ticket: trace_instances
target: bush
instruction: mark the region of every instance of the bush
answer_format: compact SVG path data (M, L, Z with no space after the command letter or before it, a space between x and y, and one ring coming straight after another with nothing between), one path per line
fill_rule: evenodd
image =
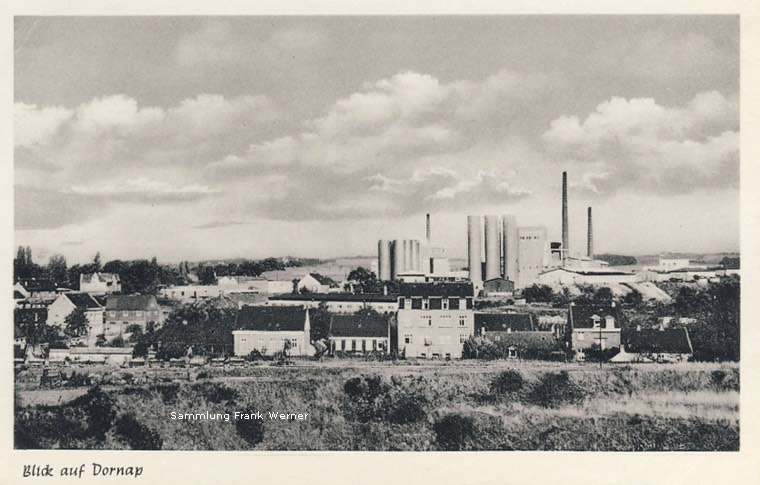
M117 419L115 423L116 433L125 440L133 450L158 450L162 448L163 442L158 432L142 424L131 414L127 414Z
M424 420L427 415L426 409L430 401L422 390L408 387L400 380L394 380L392 387L378 376L350 378L343 386L349 401L349 418L364 423L372 421L386 421L396 424L409 424Z
M235 427L238 435L247 443L252 447L254 447L262 441L264 437L264 426L262 421L257 419L240 419L235 421ZM245 413L250 414L254 414L254 411L242 411Z
M583 390L569 379L568 372L564 370L556 373L545 373L540 379L538 383L534 385L527 397L527 401L532 404L548 408L557 408L564 404L577 404L583 401L585 396Z
M387 415L387 419L392 423L399 424L408 424L422 421L426 419L427 415L426 410L427 400L423 395L409 393L402 395L393 402Z
M458 451L463 449L467 446L467 442L475 437L475 432L476 428L473 418L456 414L450 414L443 417L434 423L433 427L436 437L436 444L439 450L448 451Z
M216 403L220 403L224 401L233 402L238 396L237 390L228 387L223 384L212 382L204 382L192 386L191 390L201 395L209 402Z
M115 404L115 400L98 386L94 386L85 394L75 399L67 405L71 407L80 407L87 413L89 423L87 429L89 435L100 441L104 440L106 432L111 428L116 415Z
M166 404L172 404L176 403L176 400L180 390L180 385L176 383L170 383L172 384L157 385L151 386L151 390L158 392L162 396L162 401Z
M493 379L490 384L490 389L493 394L498 395L508 394L520 391L523 388L524 382L523 378L519 371L510 369L502 372Z

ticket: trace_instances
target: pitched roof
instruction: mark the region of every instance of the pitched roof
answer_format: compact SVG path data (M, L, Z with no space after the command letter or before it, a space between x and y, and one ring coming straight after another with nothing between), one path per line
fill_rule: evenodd
M621 335L621 343L624 345L627 352L676 353L692 353L693 351L687 328L645 329L627 328L622 330Z
M28 291L55 291L57 287L55 283L51 279L24 278L17 281Z
M507 313L475 313L475 327L476 335L482 327L487 332L526 331L530 331L534 330L533 322L531 314Z
M322 275L318 273L309 273L310 276L316 280L317 280L320 285L327 285L333 287L337 286L336 282L330 278Z
M305 326L306 311L302 308L293 306L270 307L262 306L244 306L238 310L236 319L235 330L242 330L267 331L303 331Z
M432 296L449 297L469 297L473 296L473 287L471 283L456 282L452 283L401 283L399 291L400 295L406 297L428 297Z
M331 336L338 337L388 337L389 333L389 317L381 315L333 315L331 319Z
M570 305L568 315L568 322L571 328L594 328L594 321L592 317L596 316L602 319L608 316L614 317L614 328L623 328L623 316L619 307L607 305Z
M333 293L322 294L316 293L300 294L286 293L288 294L275 295L268 298L272 300L303 301L314 301L337 302L341 301L352 302L356 301L365 302L396 302L397 298L395 295L371 294Z
M26 297L18 291L19 290L14 290L14 299L23 299Z
M119 311L123 310L127 311L134 310L148 310L152 307L157 309L157 303L155 297L151 295L109 295L107 299L106 309Z
M112 273L104 273L97 272L93 273L84 273L80 274L80 283L89 283L95 280L102 283L119 282L120 278L118 274Z
M103 307L99 302L86 293L64 293L63 295L67 298L78 308L90 309L95 308L99 309Z

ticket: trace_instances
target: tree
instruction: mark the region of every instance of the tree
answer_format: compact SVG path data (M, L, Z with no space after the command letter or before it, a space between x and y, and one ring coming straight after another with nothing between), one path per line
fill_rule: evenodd
M317 308L311 312L310 317L311 334L310 339L313 341L317 341L323 339L327 340L330 334L331 314L328 310L326 302L322 301Z
M105 334L99 334L96 338L96 340L95 345L98 347L102 347L106 346L107 342L107 340L105 336Z
M348 282L346 286L349 287L353 287L354 293L379 293L379 282L374 272L372 272L362 267L358 267L350 272L347 278Z
M554 295L551 286L534 284L523 291L523 295L525 298L527 303L540 302L552 302Z
M28 246L25 248L19 245L16 258L14 260L14 279L37 278L44 276L44 272L43 268L33 262L32 257L32 249Z
M66 260L64 256L60 254L54 254L49 258L46 270L51 279L59 286L68 286L68 272Z
M628 306L632 308L639 308L643 303L643 296L640 291L634 289L623 297L623 303Z
M605 305L609 305L613 304L614 296L610 287L602 286L595 291L593 298L594 304Z
M67 336L74 337L78 337L85 334L88 329L88 324L84 307L76 307L64 320L65 327L64 332Z
M93 272L97 272L101 271L102 268L101 263L101 256L99 250L94 257L92 262Z
M212 285L216 284L216 276L212 267L208 266L202 266L204 267L199 267L198 274L200 284L205 285Z

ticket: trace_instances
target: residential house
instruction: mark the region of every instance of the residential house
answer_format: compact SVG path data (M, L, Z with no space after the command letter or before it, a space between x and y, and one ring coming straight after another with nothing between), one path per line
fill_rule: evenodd
M660 328L650 329L643 329L639 327L622 329L620 352L611 358L610 362L686 362L693 354L693 349L687 328L666 328L662 325Z
M323 301L330 313L351 314L364 309L371 309L379 313L395 313L398 308L398 300L396 295L372 294L336 293L324 294L315 293L297 294L289 293L270 297L266 305L271 306L297 306L307 308L317 308Z
M37 278L19 278L14 286L14 291L18 291L25 298L39 300L53 300L57 297L58 291L56 284L51 279Z
M56 299L49 307L47 321L47 325L56 327L63 331L66 326L66 318L77 309L83 309L87 323L88 335L93 336L103 333L104 311L104 305L87 293L75 292L60 294Z
M137 324L145 331L149 322L153 322L158 326L163 320L161 309L158 304L155 297L151 295L109 295L106 302L105 314L104 333L107 340L110 340L117 336L123 336L127 331L130 325Z
M624 325L624 316L614 302L610 305L577 305L571 302L568 313L568 320L566 329L569 346L575 351L575 357L579 360L585 359L585 350L596 344L602 349L620 347L620 336L621 330Z
M114 273L106 273L97 272L93 273L86 273L80 274L80 280L79 285L80 291L96 295L101 295L117 293L121 293L121 283L119 275Z
M331 353L340 352L365 354L371 352L388 352L390 348L390 317L386 315L369 314L371 315L333 315L331 319L329 346Z
M224 288L216 285L182 285L163 288L159 289L159 296L184 303L193 303L200 300L211 298L217 298L223 294Z
M339 288L336 282L330 278L316 273L309 273L298 281L296 288L299 293L303 292L314 293L326 293L330 292L331 288Z
M534 321L533 315L526 313L475 313L475 335L482 339L498 342L499 346L508 350L507 357L514 359L522 358L533 359L546 359L552 357L552 352L562 351L561 335L555 330L561 326L553 326L547 330L540 330Z
M310 321L309 310L298 307L280 307L246 306L239 309L237 313L235 328L233 332L234 350L235 356L246 356L255 350L264 355L273 355L284 350L287 342L289 346L288 354L292 356L314 356L315 350L311 344L310 333Z
M397 316L398 328L397 344L399 352L407 357L428 358L461 358L464 343L474 332L473 287L471 283L411 283L400 285Z

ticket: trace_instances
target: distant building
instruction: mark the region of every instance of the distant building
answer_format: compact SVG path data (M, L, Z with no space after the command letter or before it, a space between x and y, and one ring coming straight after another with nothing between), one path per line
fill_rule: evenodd
M148 322L153 322L158 326L162 321L162 312L154 296L150 295L110 295L107 299L105 314L104 333L107 341L117 336L122 336L130 325L137 324L145 331L147 327Z
M239 356L246 356L255 350L264 355L273 355L284 350L287 342L289 346L288 354L292 356L314 356L315 350L310 341L310 321L309 310L296 307L276 307L246 306L238 310L233 338L234 342L234 355Z
M418 284L401 284L398 299L398 351L407 357L428 358L462 358L463 343L473 334L474 324L473 301L473 286L469 283L443 283L439 284L422 283Z
M88 332L102 330L104 319L104 306L88 293L74 293L72 292L60 294L48 309L47 325L57 327L61 330L66 328L65 320L74 310L79 309L83 310L88 324Z
M673 328L645 329L637 328L624 328L621 333L621 341L620 352L611 358L611 362L686 362L693 356L693 349L687 328Z
M297 306L305 308L317 308L323 301L331 313L350 314L368 308L380 313L395 313L398 308L398 301L396 295L338 293L322 294L315 293L299 294L288 293L270 297L267 303L268 306Z
M174 286L160 289L159 294L161 297L185 303L192 303L201 300L211 298L217 298L223 294L223 287L215 285L183 285L181 286Z
M630 272L605 269L588 269L584 270L565 267L559 267L546 270L540 273L537 278L537 283L552 286L567 286L580 284L597 285L604 285L620 283L634 283L641 280L637 274Z
M329 346L331 353L340 352L353 353L388 352L390 348L390 318L386 315L333 315L331 319Z
M532 315L528 313L474 313L474 326L475 334L481 336L495 334L510 333L520 331L533 331L535 328Z
M539 275L549 263L549 243L547 239L546 228L542 227L520 227L517 229L518 243L518 268L516 286L518 288L524 288L537 283Z
M504 296L511 296L515 290L515 286L514 282L504 278L499 277L483 281L483 296L487 297Z
M620 335L624 322L624 317L619 308L614 303L610 306L602 305L579 305L571 304L569 308L567 328L570 346L574 350L577 359L582 361L585 357L585 350L596 344L602 349L620 347Z
M14 292L17 291L25 298L29 299L44 300L53 300L57 297L58 291L56 284L51 279L37 278L20 278L14 285Z
M119 275L114 273L104 273L96 272L94 273L86 273L80 274L80 280L79 285L81 293L82 292L98 295L121 293L121 283Z
M331 288L339 288L336 282L330 278L324 276L317 273L310 273L299 280L296 287L298 292L322 293L326 293L330 292Z

